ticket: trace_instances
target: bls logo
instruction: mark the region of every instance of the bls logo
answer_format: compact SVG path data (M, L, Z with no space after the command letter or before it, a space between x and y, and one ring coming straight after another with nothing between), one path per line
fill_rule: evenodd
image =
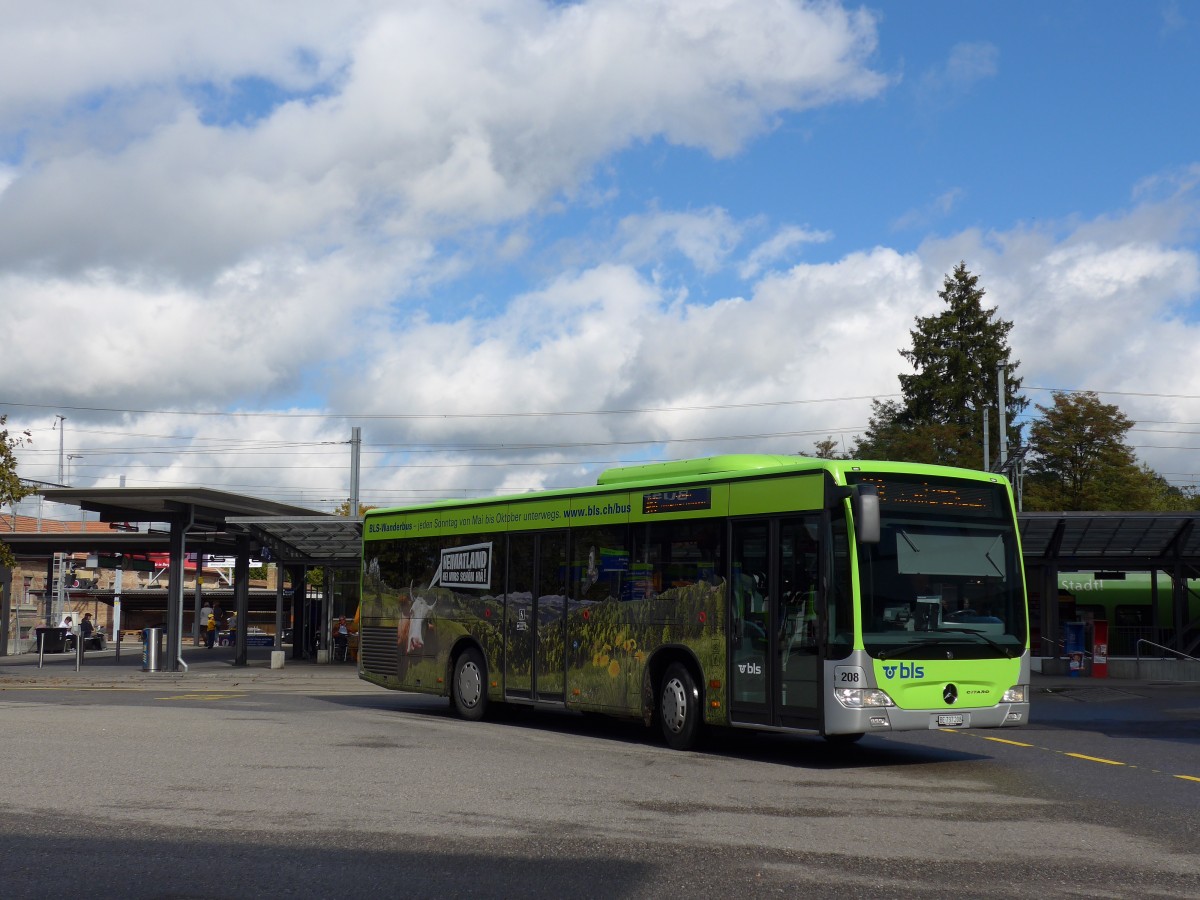
M924 677L924 667L901 663L899 666L884 666L883 670L886 678L891 679L895 677L898 670L900 678L915 678L919 679Z
M737 667L740 674L758 675L762 675L762 667L760 663L756 662L751 662L749 663L740 663Z

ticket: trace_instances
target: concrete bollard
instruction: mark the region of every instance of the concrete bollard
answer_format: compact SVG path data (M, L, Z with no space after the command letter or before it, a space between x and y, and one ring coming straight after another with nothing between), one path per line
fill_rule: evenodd
M272 650L271 654L270 669L284 669L284 664L285 654L283 650Z

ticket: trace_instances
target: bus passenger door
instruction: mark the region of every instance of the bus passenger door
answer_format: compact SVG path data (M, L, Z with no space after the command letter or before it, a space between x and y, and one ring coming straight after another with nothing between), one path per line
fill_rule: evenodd
M538 700L565 701L566 631L566 603L568 571L567 558L567 532L541 534L538 539L537 566L537 588L534 594L534 618L536 622L534 681L535 694Z
M563 533L510 533L504 620L504 693L507 698L561 701L565 698L565 615L567 535Z
M777 629L779 640L776 659L779 675L777 725L815 728L819 723L821 666L820 662L818 597L821 523L820 512L784 519L779 522L778 573L780 613Z
M504 617L504 648L503 659L505 696L509 698L532 698L532 684L534 635L534 570L536 559L536 536L532 534L514 533L508 537L508 557Z
M731 717L734 722L797 727L817 727L819 707L819 610L816 602L820 514L744 521L732 523L732 599L729 672Z

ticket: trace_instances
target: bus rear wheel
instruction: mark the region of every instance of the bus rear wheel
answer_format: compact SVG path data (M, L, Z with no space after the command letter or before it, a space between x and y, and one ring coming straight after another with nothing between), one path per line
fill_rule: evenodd
M694 680L686 667L679 663L672 663L667 669L660 687L658 709L658 717L661 731L668 746L677 750L687 750L694 746L698 737L700 725L700 695Z
M477 721L482 719L487 708L486 665L477 648L471 647L463 651L456 660L451 683L452 704L457 715L464 720Z

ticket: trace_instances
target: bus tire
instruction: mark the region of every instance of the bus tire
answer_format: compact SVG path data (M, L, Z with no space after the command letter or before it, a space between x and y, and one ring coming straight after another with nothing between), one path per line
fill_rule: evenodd
M824 735L825 740L830 744L839 745L846 745L855 743L864 737L864 733L850 733L846 734L828 734Z
M479 651L474 647L468 647L456 659L451 684L452 705L457 715L466 721L478 721L483 718L487 707L487 680L486 665Z
M691 674L685 666L677 662L668 667L661 683L657 711L661 731L667 745L676 750L687 750L694 746L699 735L701 711L699 690Z

